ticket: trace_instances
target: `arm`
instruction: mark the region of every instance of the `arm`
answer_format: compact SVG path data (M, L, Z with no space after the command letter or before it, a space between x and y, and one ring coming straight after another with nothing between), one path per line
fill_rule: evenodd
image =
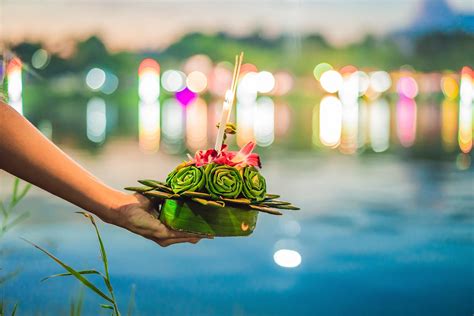
M8 105L0 101L0 168L31 183L96 215L106 222L122 227L153 240L162 246L166 246L178 242L196 242L200 239L194 235L171 231L152 215L148 199L138 195L129 195L111 188L104 184L79 165L45 137L29 122Z

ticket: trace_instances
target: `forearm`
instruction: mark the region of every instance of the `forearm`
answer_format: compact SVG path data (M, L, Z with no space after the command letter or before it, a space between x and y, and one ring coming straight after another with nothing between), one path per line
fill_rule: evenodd
M105 185L76 163L45 137L30 123L9 106L0 101L0 168L64 199L84 209L106 218L108 212L122 203L127 196Z

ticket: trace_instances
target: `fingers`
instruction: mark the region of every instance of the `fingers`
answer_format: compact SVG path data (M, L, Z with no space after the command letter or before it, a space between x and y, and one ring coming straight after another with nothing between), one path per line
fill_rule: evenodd
M200 238L213 239L213 236L205 235L198 234L185 232L177 231L172 230L168 228L166 228L167 230L165 234L166 234L166 237L171 238Z
M170 245L179 243L183 243L187 242L195 244L199 242L200 240L200 238L176 238L172 239L152 239L161 246L164 247L170 246Z

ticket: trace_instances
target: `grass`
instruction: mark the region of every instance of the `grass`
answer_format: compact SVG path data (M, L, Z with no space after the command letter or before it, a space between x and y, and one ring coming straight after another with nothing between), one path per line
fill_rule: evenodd
M101 257L103 265L103 273L95 269L83 270L77 270L65 263L43 248L25 239L23 239L41 251L62 267L62 268L68 272L52 275L47 277L42 280L43 281L53 278L71 276L75 278L87 288L105 301L104 303L99 305L102 308L112 310L112 315L117 316L121 316L118 306L110 278L108 261L106 251L98 228L93 216L84 212L77 212L87 218L93 226L98 240ZM92 274L100 276L104 283L107 290L107 292L103 291L89 280L86 276ZM71 307L71 315L80 315L82 306L82 298Z
M11 197L8 204L4 201L0 201L0 212L1 216L0 223L0 241L8 231L22 222L29 216L29 212L15 212L16 207L27 194L32 185L28 183L23 186L20 185L20 179L15 177L13 184ZM0 276L0 285L1 285L14 278L19 274L20 270L16 269L15 271L1 275ZM0 316L7 315L7 307L3 299L0 302ZM18 307L18 303L14 304L10 314L12 316L16 314ZM3 256L3 249L0 254Z
M2 302L0 302L0 316L4 316L7 315L7 306ZM18 308L18 303L14 305L10 314L11 316L15 316Z
M4 201L0 201L0 211L2 216L0 226L0 239L11 229L19 224L23 221L29 216L29 212L13 212L18 203L26 196L32 185L28 183L22 187L21 187L19 178L15 178L14 183L13 181L12 195L8 204L7 205Z

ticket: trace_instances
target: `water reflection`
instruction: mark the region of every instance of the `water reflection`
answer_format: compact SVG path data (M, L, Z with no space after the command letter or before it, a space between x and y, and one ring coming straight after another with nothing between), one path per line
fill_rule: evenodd
M208 115L207 110L207 105L203 99L197 98L193 103L186 107L186 144L188 148L192 151L194 151L206 148L208 143L207 134L207 130L208 126L207 119Z
M95 143L102 143L105 141L107 124L106 103L102 98L95 97L90 99L87 105L86 124L87 122L87 138L91 141Z
M298 267L301 263L302 259L300 254L297 251L288 249L280 249L275 252L273 257L276 264L282 267L287 268L294 268Z
M414 143L416 138L417 118L417 105L414 99L409 98L401 96L397 104L396 108L397 122L397 134L401 145L405 147L411 147Z
M155 152L159 149L160 143L160 103L157 101L149 103L144 102L140 100L139 107L139 145L141 149L145 152Z
M379 99L370 104L370 112L369 131L371 148L376 152L383 152L389 148L390 132L390 111L388 103L385 99Z
M322 144L329 147L336 147L340 144L342 121L342 105L339 99L333 96L326 96L321 100L319 114L319 137Z
M182 152L184 148L185 130L185 113L183 106L174 99L168 99L164 101L163 106L162 114L163 118L162 123L162 143L164 148L166 152L171 153L178 153Z
M446 98L448 99L443 100L441 107L441 132L442 142L444 150L449 152L454 150L456 146L458 123L457 117L458 113L457 103L454 100Z
M460 88L459 117L459 132L458 136L459 146L463 153L469 153L472 148L473 118L474 92L473 71L465 67L462 72Z
M274 103L272 99L268 97L260 97L257 101L255 109L254 120L254 128L255 138L258 145L264 147L270 146L274 140L275 112L275 108Z

